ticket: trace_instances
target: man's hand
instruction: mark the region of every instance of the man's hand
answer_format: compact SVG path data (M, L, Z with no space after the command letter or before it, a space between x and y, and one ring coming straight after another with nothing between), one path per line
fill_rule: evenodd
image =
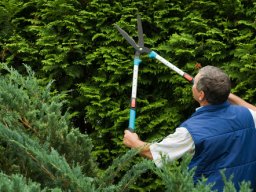
M124 145L126 145L128 147L132 148L136 148L140 147L141 142L142 142L137 134L132 132L128 130L125 130L124 135L123 141Z
M153 159L152 155L149 148L150 144L145 142L141 141L138 135L137 134L132 132L128 130L125 130L124 134L123 143L128 147L132 148L136 148L140 150L140 154L150 159Z

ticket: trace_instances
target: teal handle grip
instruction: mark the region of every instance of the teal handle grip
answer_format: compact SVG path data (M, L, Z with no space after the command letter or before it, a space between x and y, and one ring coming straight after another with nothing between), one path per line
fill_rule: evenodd
M148 58L155 59L157 55L157 53L153 51L152 51L151 51L148 56L150 57Z
M134 65L138 65L143 61L141 59L137 58L135 58L134 61Z
M133 132L135 131L135 121L136 113L135 109L130 109L130 114L129 125L128 129Z

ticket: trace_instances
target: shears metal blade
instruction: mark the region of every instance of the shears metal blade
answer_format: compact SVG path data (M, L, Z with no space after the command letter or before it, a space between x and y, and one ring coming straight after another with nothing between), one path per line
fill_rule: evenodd
M137 53L137 54L142 53L149 53L152 51L149 48L145 47L144 48L144 43L143 32L141 20L140 16L138 14L137 19L138 36L138 45L134 40L134 39L129 36L123 29L116 24L114 25L123 37L127 40L129 44L133 46Z

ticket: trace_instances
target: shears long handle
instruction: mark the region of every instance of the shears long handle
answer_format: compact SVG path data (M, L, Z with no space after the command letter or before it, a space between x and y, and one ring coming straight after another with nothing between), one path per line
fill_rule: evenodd
M178 68L174 65L156 53L157 52L152 51L149 53L149 57L155 59L159 60L161 62L176 72L188 81L193 84L193 77L188 74L184 72L180 69Z
M128 130L132 131L130 132L135 132L135 128L136 114L136 106L137 90L137 85L138 77L139 65L141 62L141 60L137 57L135 57L134 60L133 76L132 85L131 103L130 104L130 114Z

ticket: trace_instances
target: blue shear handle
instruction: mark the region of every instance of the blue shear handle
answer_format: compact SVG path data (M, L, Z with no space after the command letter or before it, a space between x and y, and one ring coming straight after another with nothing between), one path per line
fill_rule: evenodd
M141 61L139 58L135 58L134 61L134 65L138 65L142 62Z
M148 58L155 59L157 55L157 53L153 51L152 51L151 51L148 56L150 57Z
M130 114L129 125L128 129L133 132L135 131L135 121L136 111L134 109L130 109Z

